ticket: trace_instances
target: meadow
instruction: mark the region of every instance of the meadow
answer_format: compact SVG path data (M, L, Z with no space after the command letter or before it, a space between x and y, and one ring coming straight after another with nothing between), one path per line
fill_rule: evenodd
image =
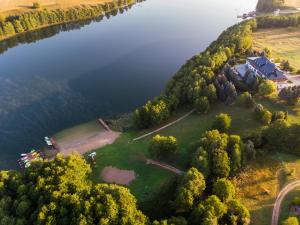
M291 155L279 153L265 154L258 151L257 159L250 163L234 180L237 187L237 194L240 199L250 210L252 217L253 224L261 225L269 223L272 212L273 204L280 189L289 181L300 177L300 158ZM97 164L94 168L91 177L94 182L102 182L100 175L104 167L113 166L120 169L133 170L137 173L136 179L129 185L129 189L137 198L140 203L146 202L156 196L162 189L165 186L174 179L177 175L153 165L147 165L144 160L151 157L148 151L149 146L152 136L133 142L132 139L150 131L146 131L136 132L132 131L123 133L116 142L103 148L97 150ZM253 131L262 127L262 125L254 119L253 110L235 105L226 105L222 103L216 103L208 114L202 115L195 113L176 124L161 131L159 134L166 135L172 135L176 137L178 141L179 151L175 158L163 161L169 164L184 171L188 168L191 155L195 150L202 133L210 129L215 118L220 112L229 114L232 118L232 126L229 133L244 136ZM289 112L289 123L300 123L299 107L295 106L288 106L274 97L268 98L256 98L257 102L261 103L272 112L281 110ZM279 172L284 168L297 168L293 177L282 177ZM170 119L171 121L184 114L187 110ZM283 215L288 213L285 208Z
M262 49L266 48L271 49L271 56L276 60L288 60L291 64L296 70L300 70L300 28L296 27L292 28L288 28L264 29L260 29L254 33L254 49L264 50Z
M103 148L97 150L97 166L93 169L92 178L94 182L101 182L100 174L103 168L107 166L113 166L120 169L133 170L137 173L137 178L129 186L129 188L139 201L143 202L149 199L165 184L177 175L152 165L147 165L144 160L151 157L148 151L149 146L152 136L133 142L132 139L149 131L137 132L124 132L114 143ZM222 103L217 103L208 114L202 115L195 113L178 123L158 133L162 135L171 135L177 138L179 150L175 157L164 162L184 171L188 168L191 155L196 149L197 143L201 137L202 133L210 129L215 118L221 112L229 114L232 118L232 126L229 133L245 135L261 125L253 118L252 110L234 105L229 106Z

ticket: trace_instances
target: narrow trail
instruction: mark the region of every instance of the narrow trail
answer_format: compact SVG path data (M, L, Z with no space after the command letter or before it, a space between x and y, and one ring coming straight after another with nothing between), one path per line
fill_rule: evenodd
M292 190L297 187L300 187L300 180L298 180L293 182L292 182L287 185L281 190L276 199L273 210L272 216L272 220L271 225L278 225L278 222L280 213L280 209L282 202L287 194Z
M145 134L139 137L133 139L133 141L137 141L142 139L153 134L158 132L162 130L179 122L184 119L190 115L194 112L195 112L195 109L192 110L183 116L172 122L165 125L164 126L157 129L151 132Z
M184 174L182 173L184 172L174 167L167 164L166 164L156 161L150 159L146 159L146 164L156 165L157 166L170 171L178 175Z

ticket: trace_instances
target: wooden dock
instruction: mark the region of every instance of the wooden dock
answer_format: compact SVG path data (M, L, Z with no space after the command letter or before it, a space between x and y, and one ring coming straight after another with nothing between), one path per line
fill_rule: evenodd
M106 130L109 132L111 132L111 130L108 125L107 125L103 119L100 118L97 120L105 129Z

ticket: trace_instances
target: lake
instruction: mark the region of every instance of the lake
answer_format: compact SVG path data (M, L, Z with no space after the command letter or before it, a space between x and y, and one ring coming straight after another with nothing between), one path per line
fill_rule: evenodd
M255 9L257 0L191 0L147 0L111 16L100 19L50 27L19 36L3 43L1 47L3 52L0 56L0 169L9 169L18 167L16 161L20 153L42 145L44 136L50 136L62 129L100 117L107 118L131 111L160 93L164 88L167 82L186 60L205 49L224 29L238 22L237 15L250 11Z

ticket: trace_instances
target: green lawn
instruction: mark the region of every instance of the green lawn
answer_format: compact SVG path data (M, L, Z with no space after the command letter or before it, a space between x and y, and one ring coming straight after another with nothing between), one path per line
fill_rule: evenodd
M148 148L152 135L146 138L135 142L132 141L133 138L138 136L146 131L138 133L134 132L129 132L123 133L119 139L113 144L97 150L97 165L94 169L92 175L93 182L101 182L100 174L103 168L107 166L114 166L120 169L134 170L138 177L131 183L129 187L133 194L137 197L140 202L151 198L152 194L160 190L160 187L170 180L175 175L168 171L163 170L152 165L146 165L144 158L149 157ZM203 132L210 129L215 116L221 112L228 113L233 118L231 133L241 134L245 134L251 130L255 129L261 125L253 119L253 114L251 110L233 105L229 106L222 103L217 103L210 112L209 114L205 115L193 114L182 121L158 133L164 135L172 135L176 137L178 141L179 151L175 157L167 162L168 163L180 169L185 170L189 167L189 160L193 151L195 151L195 144L200 138Z
M296 123L300 124L300 109L299 105L294 106L290 106L285 103L285 102L280 100L279 97L273 97L267 98L256 99L257 102L261 104L267 108L272 112L279 111L288 111L288 121L291 123Z

